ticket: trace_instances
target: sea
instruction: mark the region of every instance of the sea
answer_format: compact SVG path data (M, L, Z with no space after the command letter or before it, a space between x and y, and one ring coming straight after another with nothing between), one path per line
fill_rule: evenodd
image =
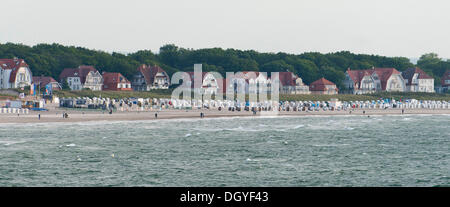
M25 124L9 123L0 125L0 186L182 186L186 187L199 186L381 186L450 186L450 115L387 115L351 116L243 117L133 121L105 121L70 123L31 123Z

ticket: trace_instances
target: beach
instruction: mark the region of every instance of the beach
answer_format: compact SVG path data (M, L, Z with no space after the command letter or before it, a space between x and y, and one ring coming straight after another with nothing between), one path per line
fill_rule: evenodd
M278 111L278 113L258 112L254 114L250 111L231 111L225 110L219 111L215 109L200 109L186 110L168 109L149 111L128 111L122 112L118 111L111 114L107 111L89 110L78 110L54 107L48 111L32 111L28 114L0 114L0 123L34 123L57 122L75 122L98 121L137 121L144 120L167 119L182 119L189 118L200 119L200 113L204 113L204 118L237 117L250 117L273 116L320 116L343 115L360 116L383 115L402 115L402 109L352 109L350 114L350 110L330 111L325 111L321 110L317 111ZM450 114L450 109L404 109L404 115L413 114ZM63 114L65 111L70 116L67 118L63 118ZM155 118L155 113L157 113L157 118Z

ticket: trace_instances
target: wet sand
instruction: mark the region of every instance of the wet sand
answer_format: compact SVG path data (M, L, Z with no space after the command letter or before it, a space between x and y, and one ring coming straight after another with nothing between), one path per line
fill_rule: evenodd
M311 111L307 112L303 111L281 111L277 114L272 112L257 112L255 116L251 111L219 111L215 109L209 110L206 109L202 110L184 110L166 109L161 111L119 112L114 112L111 114L105 111L104 113L100 111L82 111L69 109L67 110L55 108L48 111L32 111L28 114L0 114L0 123L23 123L56 122L75 122L98 121L127 121L150 120L156 120L155 113L159 114L158 115L157 119L176 119L189 118L200 119L200 113L203 112L205 118L234 117L252 117L277 116L303 116L322 115L326 116L331 115L349 115L360 116L383 115L402 115L402 109L354 109L351 113L348 111ZM450 114L450 109L405 109L404 115L413 114ZM67 112L69 114L69 118L63 118L63 112ZM40 119L38 119L38 114L41 114Z

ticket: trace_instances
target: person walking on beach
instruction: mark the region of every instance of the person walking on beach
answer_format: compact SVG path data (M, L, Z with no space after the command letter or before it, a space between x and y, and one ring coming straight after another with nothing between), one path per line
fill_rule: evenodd
M402 114L404 114L404 109L402 109Z
M157 119L158 115L159 114L155 113L155 119Z
M38 117L39 121L41 116L39 112Z
M202 111L200 114L200 118L204 118L204 113Z

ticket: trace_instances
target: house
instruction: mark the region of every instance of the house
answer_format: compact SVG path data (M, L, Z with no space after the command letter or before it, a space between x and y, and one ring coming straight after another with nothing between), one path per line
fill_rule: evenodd
M43 90L45 93L46 94L50 94L55 90L61 90L62 88L60 84L54 79L52 77L46 76L33 76L33 81L32 83L39 89Z
M138 71L133 77L132 83L131 83L133 90L138 91L148 91L154 89L168 89L170 85L170 78L169 76L161 67L157 66L148 66L144 64L140 66L137 70Z
M373 69L361 70L354 70L348 69L346 72L346 76L344 82L344 86L343 93L358 94L363 94L384 91L392 92L395 91L401 92L406 91L405 81L400 72L393 68L371 68Z
M29 67L23 59L13 58L15 59L0 59L0 89L17 88L22 88L26 86L30 86L32 82L32 73Z
M124 77L121 73L105 72L102 73L103 79L103 90L118 91L132 91L131 82Z
M441 92L450 92L450 70L449 70L445 72L441 79Z
M227 80L227 85L226 89L227 93L250 93L254 94L262 92L270 92L271 86L271 80L267 78L267 74L265 72L247 71L241 71L243 72L238 72L232 77Z
M280 93L283 94L309 94L311 93L308 86L304 84L302 79L293 73L291 72L277 72L279 73L280 87Z
M326 78L322 78L318 80L317 80L310 84L310 90L312 94L338 94L338 89L334 83L330 81L325 79Z
M356 94L362 94L373 93L377 91L381 91L381 83L378 77L377 73L376 73L372 70L352 70L348 69L346 72L346 76L344 82L344 88L343 93Z
M194 72L185 72L189 75L190 79L190 82L186 84L189 85L193 88L195 92L205 94L214 94L223 93L223 88L222 90L223 83L225 80L221 77L215 77L213 73L206 72L202 72L201 75L201 84L198 86L201 88L195 88L195 81Z
M68 84L71 90L81 90L85 88L89 89L93 91L100 91L102 90L103 82L103 78L101 74L92 66L80 66L77 68L67 68L62 71L59 77L61 83L63 83L63 81L67 81Z
M411 92L422 92L433 93L435 92L434 87L434 78L433 78L428 75L422 70L421 69L416 67L417 68L411 68L406 70L402 72L402 77L404 78L406 86L406 91Z

